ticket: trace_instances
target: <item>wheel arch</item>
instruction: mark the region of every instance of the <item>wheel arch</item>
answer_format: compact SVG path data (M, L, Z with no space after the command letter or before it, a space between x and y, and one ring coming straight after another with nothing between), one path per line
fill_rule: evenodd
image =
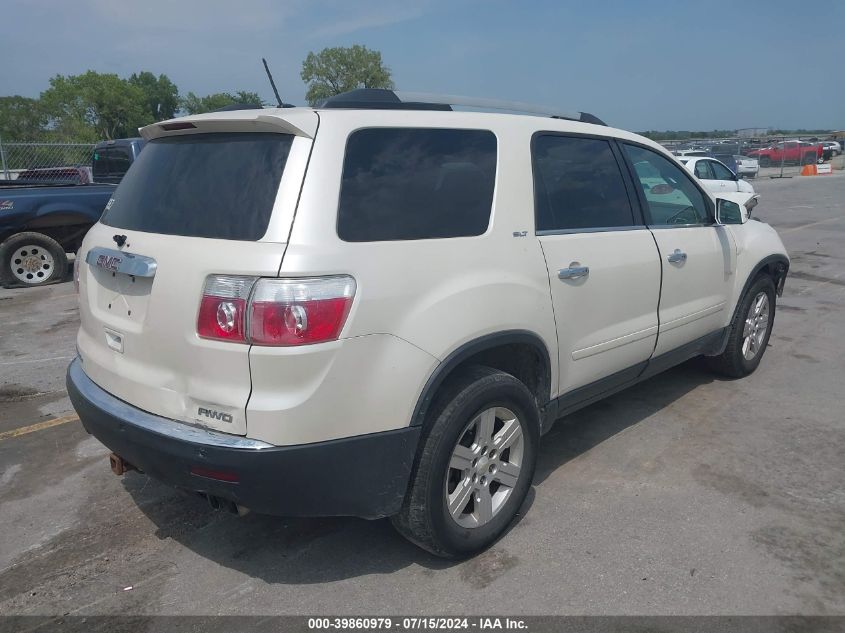
M411 420L411 426L419 426L424 423L431 404L438 391L455 372L466 366L478 364L492 367L510 374L523 382L534 395L537 402L538 409L542 409L551 400L551 359L548 348L540 336L527 330L506 330L482 336L465 343L449 354L435 369L428 379L417 401Z
M766 257L759 261L752 269L746 280L742 289L738 296L733 316L735 317L743 298L752 284L761 274L765 274L771 277L774 282L777 296L782 296L785 280L788 273L790 262L787 256L780 254L774 254Z

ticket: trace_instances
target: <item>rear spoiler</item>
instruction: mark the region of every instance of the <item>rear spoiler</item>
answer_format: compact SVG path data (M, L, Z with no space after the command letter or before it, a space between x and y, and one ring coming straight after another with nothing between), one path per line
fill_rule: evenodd
M263 109L217 112L180 118L159 122L139 128L140 135L147 141L162 137L198 133L243 132L265 132L290 134L312 139L316 133L318 116L311 108L286 108L284 109Z

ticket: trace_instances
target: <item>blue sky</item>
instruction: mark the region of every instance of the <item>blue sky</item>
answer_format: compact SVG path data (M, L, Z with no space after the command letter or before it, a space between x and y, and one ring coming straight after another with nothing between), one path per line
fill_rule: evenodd
M703 130L740 127L845 128L845 0L788 0L700 1L672 0L521 2L467 0L403 2L312 0L143 0L0 0L3 35L0 39L0 95L17 94L36 97L54 74L75 74L90 69L127 76L138 69L167 74L183 93L249 90L273 100L259 58L266 56L285 100L303 104L305 88L298 75L304 55L327 46L362 44L381 51L398 88L525 101L592 112L614 126L633 130L666 129Z

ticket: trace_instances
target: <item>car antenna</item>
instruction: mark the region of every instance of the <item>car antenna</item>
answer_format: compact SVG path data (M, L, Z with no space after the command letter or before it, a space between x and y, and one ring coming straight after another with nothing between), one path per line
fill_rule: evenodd
M272 88L276 98L279 108L292 107L290 104L283 103L280 96L274 81L267 62L265 58L262 57L262 61L267 75Z

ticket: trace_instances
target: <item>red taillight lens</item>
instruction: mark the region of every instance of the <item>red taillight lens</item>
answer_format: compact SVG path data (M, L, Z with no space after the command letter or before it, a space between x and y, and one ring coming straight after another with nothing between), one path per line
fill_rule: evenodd
M246 323L247 299L256 280L252 277L214 275L207 278L204 289L197 322L197 332L200 337L205 338L238 342L246 342Z
M291 279L262 279L258 281L250 304L249 335L250 342L256 345L275 346L292 346L336 340L342 329L352 304L356 288L354 278L347 276Z

